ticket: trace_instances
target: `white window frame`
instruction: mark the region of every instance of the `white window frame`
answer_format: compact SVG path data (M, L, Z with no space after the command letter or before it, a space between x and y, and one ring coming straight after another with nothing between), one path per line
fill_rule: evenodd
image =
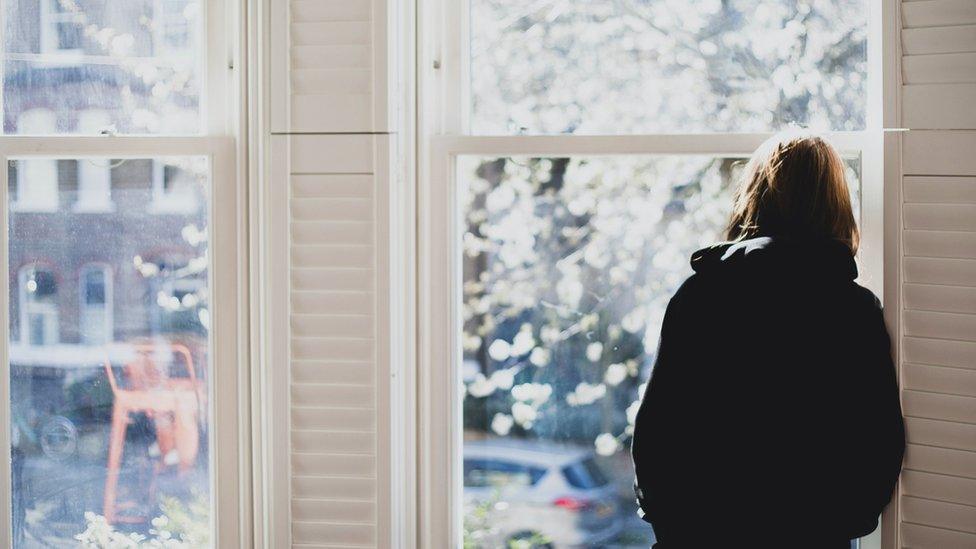
M197 135L80 136L74 135L26 136L0 135L0 163L15 159L90 159L100 163L108 159L149 159L161 157L207 157L210 169L208 278L210 301L210 366L209 383L212 398L208 399L210 426L211 531L214 547L250 547L254 528L250 521L249 431L249 416L240 409L246 399L247 315L244 307L247 302L246 203L242 190L245 174L237 157L239 146L236 136L243 127L243 75L235 58L242 53L243 5L223 0L202 0L206 54L200 65L205 84L200 100L201 132ZM0 345L0 449L11 447L9 345ZM0 547L12 547L10 460L0 460ZM8 197L8 170L2 170L0 187L0 272L9 272ZM10 281L5 275L0 282L0 340L9 341Z
M105 336L105 341L99 344L112 344L114 327L114 280L113 271L110 265L98 262L91 262L83 265L78 273L78 278L79 336L80 344L95 345L85 341L84 327L85 313L88 308L86 278L87 274L93 272L101 273L104 290L104 301L102 305L104 310L103 329Z
M468 1L434 0L418 16L418 55L417 170L418 328L417 375L418 545L422 547L457 547L461 539L462 503L460 378L461 350L461 232L463 221L456 182L456 159L461 155L508 156L690 155L725 156L747 156L775 132L755 133L615 135L518 135L484 136L467 134L470 66L463 52L467 51ZM861 273L859 281L880 296L884 296L884 153L892 141L882 123L890 118L887 104L898 82L889 78L890 68L882 60L894 57L898 7L883 6L883 0L865 0L868 5L868 64L866 125L863 131L823 132L843 155L858 155L861 161L860 216L862 238L858 261ZM881 548L881 527L861 541L861 549Z

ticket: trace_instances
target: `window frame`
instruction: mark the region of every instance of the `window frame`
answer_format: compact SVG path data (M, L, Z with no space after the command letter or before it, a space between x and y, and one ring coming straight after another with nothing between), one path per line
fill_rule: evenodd
M463 461L461 457L461 399L457 397L462 358L460 348L462 290L461 235L463 220L456 181L456 160L461 155L511 156L705 155L710 156L746 156L775 132L593 135L473 135L468 133L469 75L467 53L469 0L435 0L418 13L417 75L418 85L417 118L417 249L418 253L417 308L418 327L417 380L418 544L424 547L457 547L461 540L463 493ZM882 53L891 56L891 13L881 0L866 0L868 13L866 127L859 131L821 132L845 155L858 155L861 162L861 241L859 282L879 296L884 296L884 155L886 144L890 143L881 119L893 83L882 79ZM881 527L861 541L861 549L881 547Z
M204 83L200 99L199 132L189 135L112 135L108 134L0 135L0 162L7 163L11 159L148 159L186 156L207 157L210 169L208 282L210 299L209 375L210 465L212 541L215 547L249 547L254 526L249 523L250 471L249 414L241 412L246 399L247 351L247 270L246 237L247 203L244 196L246 165L239 160L239 132L244 127L244 72L236 69L236 57L242 53L245 6L222 0L201 0L201 39L206 51L200 60L200 76ZM0 345L0 448L11 448L9 345ZM0 546L12 547L12 489L10 460L0 460ZM8 169L0 177L0 271L9 272L8 197ZM10 278L5 275L0 283L0 338L10 339Z

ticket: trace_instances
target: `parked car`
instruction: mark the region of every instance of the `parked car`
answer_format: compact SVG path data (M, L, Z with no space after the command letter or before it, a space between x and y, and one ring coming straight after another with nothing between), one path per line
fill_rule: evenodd
M613 487L595 459L595 454L588 449L542 442L502 439L464 442L463 471L466 530L473 530L465 546L493 548L500 547L508 548L513 542L522 541L522 547L600 547L618 536L622 528Z

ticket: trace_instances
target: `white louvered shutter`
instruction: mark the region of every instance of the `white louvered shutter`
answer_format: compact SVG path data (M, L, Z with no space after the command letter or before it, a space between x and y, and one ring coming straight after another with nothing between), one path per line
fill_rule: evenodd
M394 93L388 77L388 20L385 0L272 0L271 41L271 178L269 196L269 309L271 349L271 414L269 502L271 546L317 548L390 547L391 485L388 229L392 126L389 105Z
M902 547L947 549L976 547L976 3L972 0L920 0L902 2L902 123L911 130L902 138L902 279L901 378L909 444L901 486L899 542Z

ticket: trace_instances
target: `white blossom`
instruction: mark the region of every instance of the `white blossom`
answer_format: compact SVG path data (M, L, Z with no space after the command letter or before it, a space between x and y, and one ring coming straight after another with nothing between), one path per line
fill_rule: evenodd
M491 429L500 436L507 436L509 433L514 423L512 416L501 413L495 413L491 422Z
M609 433L601 433L594 441L596 453L602 456L610 456L617 452L621 447L621 443L616 437Z
M617 386L627 378L628 374L627 367L621 363L615 363L608 366L605 372L604 381L611 386Z

